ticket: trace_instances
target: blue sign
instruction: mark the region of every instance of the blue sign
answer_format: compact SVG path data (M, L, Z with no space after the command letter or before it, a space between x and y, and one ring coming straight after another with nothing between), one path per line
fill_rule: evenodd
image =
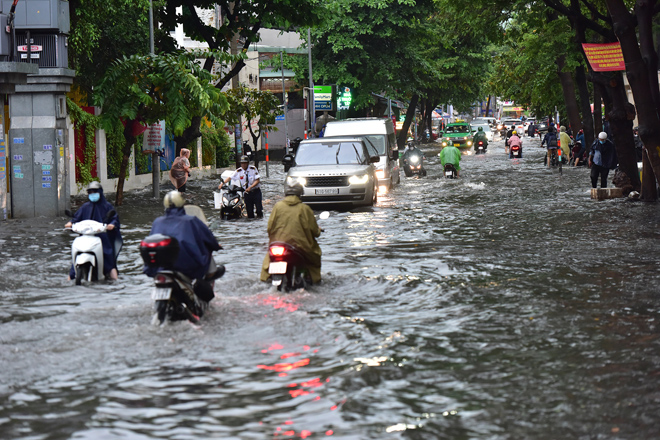
M283 115L278 115L280 116L276 116L275 120L278 121L283 121L285 120L285 116Z
M24 144L24 138L13 138L13 143L16 144Z
M42 183L42 188L51 188L51 183Z
M315 110L318 111L332 111L332 102L330 101L324 101L318 102L320 101L315 101Z
M13 159L16 161L18 161L23 160L23 156L21 155L14 155Z
M52 176L42 176L42 181L45 182L51 182L52 180Z
M44 171L46 170L42 171L42 174L45 175L50 175L51 172L49 171Z
M44 150L52 150L52 145L43 145Z

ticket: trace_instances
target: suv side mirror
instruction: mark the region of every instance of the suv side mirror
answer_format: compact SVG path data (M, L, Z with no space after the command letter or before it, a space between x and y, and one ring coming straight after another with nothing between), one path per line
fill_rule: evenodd
M380 156L370 156L370 158L369 162L372 163L376 163L380 162Z
M289 154L287 154L283 156L282 162L284 166L284 171L286 172L292 167L295 165L295 161L293 155Z

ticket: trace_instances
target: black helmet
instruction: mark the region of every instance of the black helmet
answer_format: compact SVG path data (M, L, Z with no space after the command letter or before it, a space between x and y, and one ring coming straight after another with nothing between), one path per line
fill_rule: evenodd
M301 184L296 182L295 184L289 185L285 188L285 196L295 195L299 197L304 193L304 189L302 185Z

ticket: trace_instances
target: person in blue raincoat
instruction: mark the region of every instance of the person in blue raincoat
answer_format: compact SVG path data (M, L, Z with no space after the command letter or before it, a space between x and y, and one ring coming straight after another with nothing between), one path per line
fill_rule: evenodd
M216 270L220 270L216 266L211 253L221 249L214 235L205 223L195 216L187 215L183 206L185 201L178 191L171 191L164 197L165 214L154 221L150 234L162 234L178 239L180 250L174 266L175 270L180 272L192 279L200 280L211 279ZM156 275L158 269L144 266L143 272L152 277Z
M119 218L116 212L110 219L106 218L108 213L114 209L113 205L105 199L102 186L98 181L92 181L87 188L88 197L89 201L83 204L76 212L73 217L72 221L67 223L65 227L71 227L72 224L85 220L94 220L103 223L107 223L107 232L96 235L101 239L103 250L103 258L104 262L103 273L109 279L116 280L118 276L116 259L121 249L123 241L120 230L120 223ZM69 279L75 278L75 269L72 264L69 274Z

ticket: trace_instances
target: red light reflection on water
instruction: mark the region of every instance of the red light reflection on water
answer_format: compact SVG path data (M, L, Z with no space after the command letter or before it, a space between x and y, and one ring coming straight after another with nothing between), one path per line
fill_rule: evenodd
M297 304L289 302L289 299L283 299L279 297L273 296L269 296L261 301L266 305L272 305L274 309L283 309L290 312L293 312L297 310L299 306Z
M292 382L285 386L289 389L289 395L293 399L315 393L317 388L330 381L330 377L322 381L320 377L316 377L302 382ZM304 358L291 362L281 362L270 365L261 364L256 367L263 370L276 372L281 377L286 377L291 371L310 365L310 358ZM310 437L315 433L305 429L298 431L294 429L294 420L287 420L280 426L276 427L273 433L273 437L299 438L304 439ZM312 351L312 353L317 353L318 349L311 350L311 346L305 345L302 351L285 352L278 357L282 360L302 356L304 352ZM277 343L273 343L266 349L260 351L265 354L271 353L277 355L274 351L285 350L283 346ZM271 303L276 308L280 308L281 304L292 305L285 303L278 298ZM328 430L323 433L329 437L334 434L332 430ZM317 395L312 398L312 401L318 401L322 398ZM330 410L336 410L339 406L333 405ZM297 306L293 305L293 309L286 309L292 311L296 310Z

